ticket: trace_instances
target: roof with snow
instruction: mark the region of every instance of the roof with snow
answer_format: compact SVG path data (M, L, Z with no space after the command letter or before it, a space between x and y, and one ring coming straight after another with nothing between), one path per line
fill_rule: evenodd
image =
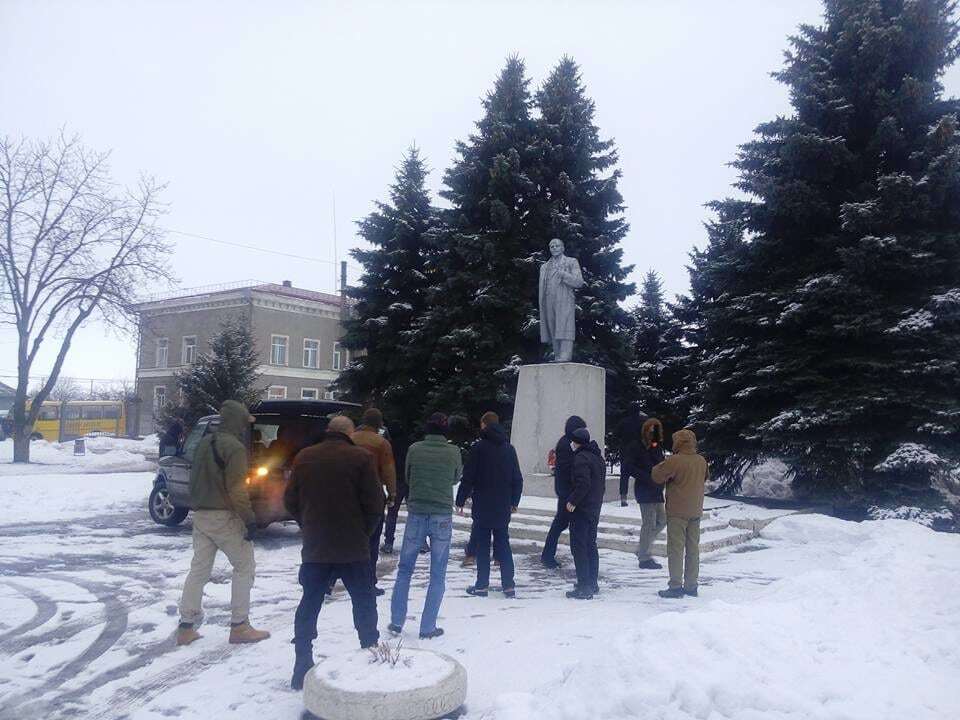
M323 303L339 307L341 303L341 296L337 294L294 287L289 281L275 283L252 280L247 280L230 283L179 289L164 293L159 293L144 297L135 305L135 309L142 310L171 301L183 302L195 299L206 298L246 291L262 293L294 299Z

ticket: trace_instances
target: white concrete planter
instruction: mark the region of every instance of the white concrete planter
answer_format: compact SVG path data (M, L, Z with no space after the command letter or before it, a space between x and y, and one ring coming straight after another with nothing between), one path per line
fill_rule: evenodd
M449 656L428 650L411 648L401 650L402 661L395 666L371 663L369 651L361 650L325 659L316 665L305 678L304 700L307 711L323 720L434 720L452 713L462 706L466 698L467 680L466 672L462 665Z

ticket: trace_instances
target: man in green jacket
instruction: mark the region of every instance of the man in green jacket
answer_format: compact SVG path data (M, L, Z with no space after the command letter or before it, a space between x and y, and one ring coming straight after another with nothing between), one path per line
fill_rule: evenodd
M230 643L255 643L270 637L270 633L254 629L249 622L250 592L253 584L255 567L253 545L249 539L256 528L255 518L246 487L248 464L247 450L243 441L248 427L254 419L240 402L227 400L221 408L219 425L215 433L206 435L196 447L190 473L194 556L183 589L180 605L181 620L177 635L177 645L188 645L200 637L195 627L203 620L202 599L204 586L209 581L215 557L218 549L226 555L233 568L231 592L231 620Z
M446 440L447 417L440 413L434 413L427 422L425 439L411 446L406 456L406 475L409 491L407 502L408 514L392 598L390 632L400 634L407 614L410 581L420 549L426 537L430 538L430 580L420 624L419 636L423 640L443 635L443 630L437 627L436 622L445 589L445 580L452 530L453 487L459 482L462 467L460 450Z

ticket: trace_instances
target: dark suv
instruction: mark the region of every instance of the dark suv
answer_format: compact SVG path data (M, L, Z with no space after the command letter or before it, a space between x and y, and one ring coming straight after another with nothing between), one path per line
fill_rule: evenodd
M246 480L258 526L264 527L273 522L290 519L283 505L283 495L289 476L290 463L299 450L319 440L329 417L338 414L345 414L356 420L361 408L358 404L329 400L264 400L253 405L249 411L255 419L245 439L249 457L249 471ZM158 470L148 502L150 516L156 523L172 527L182 523L190 510L189 477L194 452L203 436L216 431L220 421L218 414L200 418L175 453L161 456Z

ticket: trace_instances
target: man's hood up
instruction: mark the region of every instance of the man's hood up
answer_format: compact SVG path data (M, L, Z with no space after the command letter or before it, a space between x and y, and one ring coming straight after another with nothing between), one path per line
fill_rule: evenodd
M250 415L246 407L237 401L231 400L226 400L222 406L219 413L221 419L219 431L230 434L242 441L245 437L249 422Z

